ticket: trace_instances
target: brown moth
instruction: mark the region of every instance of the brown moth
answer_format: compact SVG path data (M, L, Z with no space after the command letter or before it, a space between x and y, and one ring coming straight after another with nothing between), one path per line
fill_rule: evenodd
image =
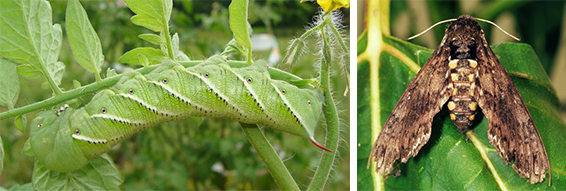
M480 107L489 122L488 135L489 141L495 148L507 165L514 159L513 168L522 178L530 178L530 184L542 182L548 169L550 183L550 165L546 151L537 129L517 89L489 46L484 36L484 32L474 18L468 15L463 15L458 18L446 29L444 38L439 46L421 69L405 91L386 122L374 145L368 160L368 169L371 159L376 162L376 171L383 175L391 172L394 161L401 159L401 163L406 163L411 156L415 157L419 151L428 141L430 137L433 118L442 108L445 103L449 110L451 119L461 133L467 133Z

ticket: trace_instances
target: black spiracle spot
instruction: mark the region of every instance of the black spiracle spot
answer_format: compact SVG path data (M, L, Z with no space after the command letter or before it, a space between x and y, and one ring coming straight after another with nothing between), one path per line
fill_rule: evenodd
M203 77L208 78L210 76L209 73L203 73Z
M311 101L309 99L307 102L310 107L311 105Z
M38 125L39 128L43 127L43 124L41 123L39 124Z
M80 130L78 129L76 129L74 134L76 135L80 135Z
M283 89L281 91L282 94L285 94L287 92L285 91L287 90Z
M246 80L248 84L251 84L252 82L252 78L248 77Z
M131 96L132 95L134 94L134 90L133 89L129 89L128 92Z
M104 108L101 108L101 112L102 114L106 114L107 111L106 108L102 107Z
M168 82L167 78L163 78L165 79L162 79L162 83L165 84L169 83Z

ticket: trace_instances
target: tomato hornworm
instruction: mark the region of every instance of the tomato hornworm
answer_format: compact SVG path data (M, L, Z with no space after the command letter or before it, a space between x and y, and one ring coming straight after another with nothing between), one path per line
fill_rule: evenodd
M304 137L320 148L329 151L314 140L314 132L322 112L323 96L319 89L300 88L285 81L274 80L269 77L266 63L259 61L250 66L239 68L231 68L221 56L214 56L195 66L186 68L175 62L167 61L153 71L145 75L134 72L126 74L115 86L97 93L85 106L78 109L63 108L56 112L44 111L35 118L31 125L31 147L37 159L49 169L60 172L68 172L76 170L87 164L89 159L105 153L122 140L149 127L168 121L196 117L227 118L250 124L261 124L275 129Z
M406 89L384 125L373 147L368 160L368 168L372 160L376 162L376 171L383 175L390 172L395 161L399 159L402 163L406 163L411 156L415 157L419 151L429 140L434 116L439 112L445 104L449 110L449 116L461 133L466 133L470 128L480 109L489 121L488 136L489 141L508 165L513 161L513 168L522 178L529 178L531 184L542 182L546 176L547 169L549 174L549 186L551 176L549 160L543 143L536 127L517 89L489 46L484 36L484 32L474 17L464 15L448 21L453 21L446 30L442 42Z

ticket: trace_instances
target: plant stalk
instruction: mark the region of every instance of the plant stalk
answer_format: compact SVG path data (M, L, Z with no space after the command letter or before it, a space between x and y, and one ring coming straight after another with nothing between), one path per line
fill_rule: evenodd
M267 167L270 173L281 190L301 190L296 183L286 167L261 130L258 126L254 124L250 124L240 123L250 142L258 153L258 154Z
M333 166L337 153L339 138L339 125L340 127L338 112L331 90L330 74L332 59L330 44L323 28L321 31L323 42L323 47L322 49L323 57L321 65L321 85L324 90L325 102L323 111L325 116L327 129L325 143L328 149L329 149L335 152L323 152L321 160L313 177L313 180L307 190L323 190ZM325 20L331 19L329 15L325 16Z

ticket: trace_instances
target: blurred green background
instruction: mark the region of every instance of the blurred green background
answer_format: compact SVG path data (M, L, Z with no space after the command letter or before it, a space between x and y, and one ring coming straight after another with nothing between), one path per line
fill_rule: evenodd
M405 39L423 31L437 22L466 14L476 17L492 21L509 33L520 38L520 43L525 43L532 46L549 76L558 96L561 101L561 110L562 118L566 121L566 1L543 1L523 0L517 1L503 0L491 1L469 0L461 0L459 1L391 1L390 8L390 34L401 39ZM432 49L436 49L443 37L448 23L439 26L410 42ZM517 42L489 23L479 22L485 32L487 41L491 45L504 42ZM362 33L365 27L365 8L367 1L358 1L357 23L357 32L358 36Z
M206 189L253 189L257 190L278 189L264 164L255 153L238 123L230 120L206 119L200 123L199 119L189 119L184 121L167 123L138 134L114 148L110 153L118 167L124 180L122 189L131 190L150 189L167 190ZM181 48L192 60L205 59L212 55L221 53L232 37L232 33L229 29L228 6L230 1L175 1L171 18L171 34L179 33ZM129 20L133 14L122 0L113 1L81 1L95 30L100 38L105 58L104 68L122 68L131 66L117 64L117 59L124 53L137 47L154 46L141 40L137 36L151 31L134 25ZM249 21L252 26L254 34L265 33L275 35L281 57L285 55L286 49L290 40L304 32L305 26L309 26L318 10L318 4L295 1L276 0L252 1L250 5ZM266 134L300 187L306 188L318 163L321 150L311 145L309 141L298 137L264 128ZM30 182L33 165L33 158L23 154L22 149L29 135L29 129L22 133L14 128L13 118L0 121L0 135L3 141L5 150L4 169L0 178L0 186L6 188ZM338 160L326 189L337 190L349 189L349 118L349 98L343 95L347 82L336 71L333 83L343 125ZM67 89L73 87L72 81L77 80L84 85L94 82L94 76L89 74L75 62L64 32L64 41L59 60L67 64L61 87ZM27 105L51 97L51 91L40 89L42 81L20 78L21 90L18 106ZM283 68L304 78L315 77L317 56L307 51L301 59L301 63ZM67 1L50 1L53 13L53 22L61 24L65 32L64 16ZM268 59L273 50L254 51L254 59ZM317 139L324 140L324 129L318 128ZM343 19L345 25L349 25L349 12L345 12ZM314 40L308 44L312 51L317 44ZM37 112L27 114L28 121L34 118ZM87 103L90 98L85 97L77 102ZM349 28L344 32L349 35ZM0 108L1 113L6 108Z

